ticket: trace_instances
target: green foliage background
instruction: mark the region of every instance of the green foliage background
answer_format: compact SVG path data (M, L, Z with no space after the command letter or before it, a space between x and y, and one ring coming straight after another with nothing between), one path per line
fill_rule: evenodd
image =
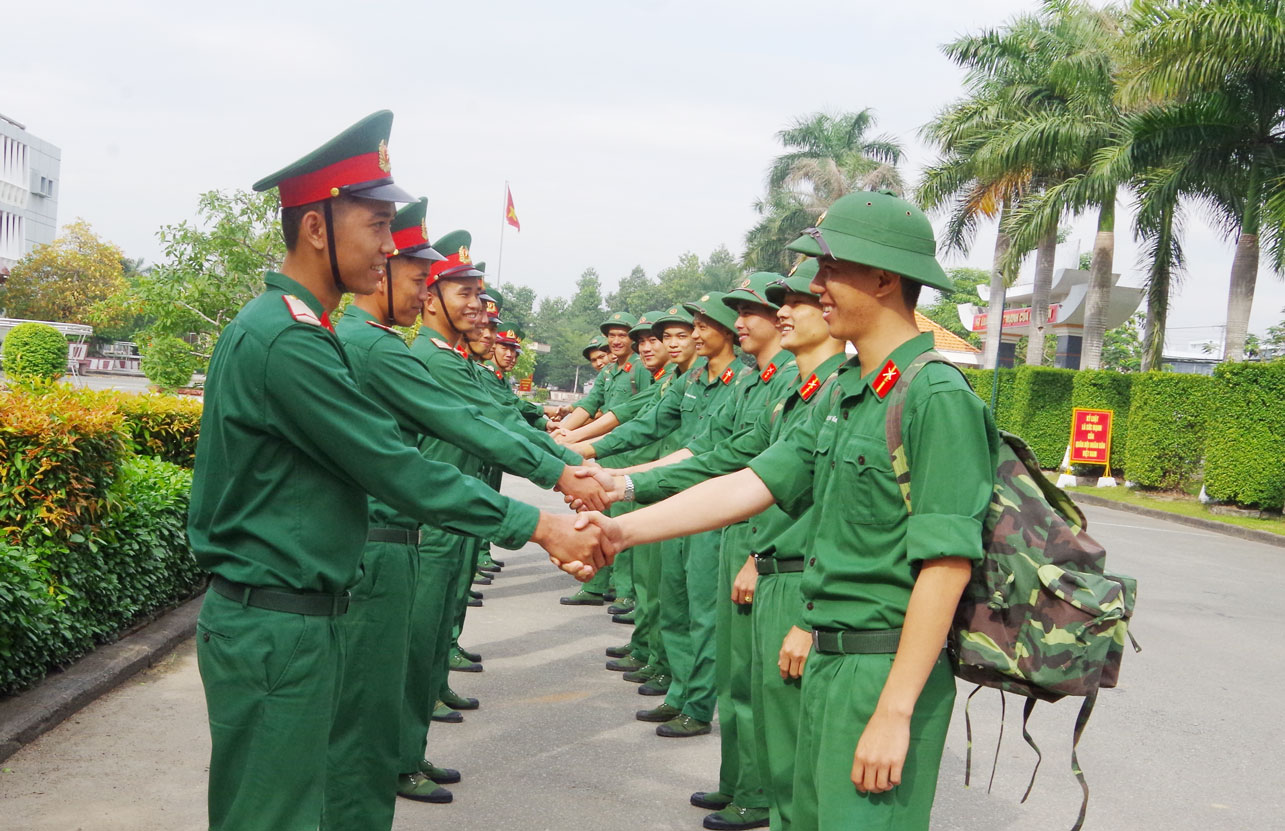
M52 380L61 376L66 369L69 349L66 339L57 329L43 323L30 322L17 325L6 335L0 347L3 351L3 371L9 377L16 380Z
M1131 400L1128 418L1129 440L1124 462L1126 479L1146 488L1170 490L1186 487L1199 477L1206 438L1214 381L1206 376L1169 373L1153 371L1134 376L1131 388Z
M1016 370L1012 396L1013 406L1019 420L1015 432L1025 440L1044 468L1052 469L1060 465L1068 444L1070 432L1070 403L1075 370L1025 366Z
M1126 452L1130 433L1129 426L1131 381L1136 376L1111 370L1082 370L1074 373L1071 401L1071 407L1112 410L1113 418L1110 457L1110 467L1112 471L1122 471L1125 466ZM1097 470L1101 470L1100 466L1093 466Z
M1264 364L1244 363L1219 365L1215 371L1215 386L1206 443L1205 484L1207 493L1214 499L1232 501L1242 505L1279 510L1285 503L1285 405L1285 360Z

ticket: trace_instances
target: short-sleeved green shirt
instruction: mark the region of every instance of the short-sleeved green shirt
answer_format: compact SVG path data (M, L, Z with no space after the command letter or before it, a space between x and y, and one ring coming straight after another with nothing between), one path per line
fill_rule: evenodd
M248 585L336 593L355 585L367 531L367 494L374 495L408 517L458 533L490 537L506 547L518 548L533 534L539 511L502 496L449 466L428 462L407 445L395 420L360 391L338 337L322 323L324 307L302 285L282 274L268 272L265 291L247 304L224 330L209 365L187 526L197 560L203 569Z
M931 363L918 374L907 395L903 432L910 465L912 516L908 516L892 467L885 432L886 397L900 369L933 346L932 334L923 334L897 347L882 368L863 377L857 359L847 362L804 422L748 464L786 511L798 517L813 505L812 534L802 583L805 602L804 619L808 626L852 630L881 630L901 627L920 562L943 557L981 558L981 526L989 506L998 439L988 410L953 367Z

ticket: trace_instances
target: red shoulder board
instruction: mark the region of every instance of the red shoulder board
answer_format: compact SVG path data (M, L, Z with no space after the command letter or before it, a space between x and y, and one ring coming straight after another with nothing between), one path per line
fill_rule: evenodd
M720 377L721 382L725 385L730 383L735 377L735 371L729 366Z
M323 326L323 323L302 300L292 295L284 295L282 299L285 303L290 314L294 320L307 323L318 326Z
M807 380L800 389L800 396L805 401L809 400L812 395L818 390L821 384L817 375L814 372Z
M627 362L621 367L622 371L627 372L632 372L632 362Z
M770 381L777 371L776 364L772 363L761 373L760 377L761 381L766 382Z
M881 400L892 390L900 376L900 371L893 361L889 360L880 371L878 375L871 382L873 390Z
M657 370L653 374L653 380L659 380L665 373L665 366L663 366Z
M396 330L391 327L372 320L365 321L370 325L396 335L397 334Z

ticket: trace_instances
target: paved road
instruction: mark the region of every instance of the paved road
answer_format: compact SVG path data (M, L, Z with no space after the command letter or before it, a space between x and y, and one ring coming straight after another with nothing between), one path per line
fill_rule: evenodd
M1285 618L1278 587L1285 584L1285 550L1104 509L1089 509L1092 531L1110 550L1112 567L1141 579L1140 606L1134 631L1145 652L1127 655L1121 687L1104 692L1081 745L1080 759L1093 791L1086 828L1136 831L1281 828L1285 775L1279 766L1285 736L1276 685L1282 682L1280 638ZM629 716L635 707L651 702L602 666L602 648L625 639L626 630L597 610L560 608L555 601L572 586L536 550L505 556L510 566L487 592L486 606L471 613L464 641L485 654L486 673L452 676L458 691L483 698L483 708L460 725L435 725L432 758L466 773L450 807L399 803L395 829L660 831L699 828L702 812L685 804L689 792L714 785L718 739L661 740ZM205 766L208 749L201 690L191 641L162 665L137 677L8 760L0 773L0 830L171 831L203 828ZM963 695L944 758L934 830L1069 828L1078 810L1080 791L1069 769L1069 743L1077 702L1038 706L1031 728L1045 755L1040 777L1028 803L1018 805L1035 757L1020 738L1020 701L1011 701L993 794L985 791L999 725L998 693L986 690L973 700L974 788L963 790ZM549 505L549 496L509 479L508 491Z

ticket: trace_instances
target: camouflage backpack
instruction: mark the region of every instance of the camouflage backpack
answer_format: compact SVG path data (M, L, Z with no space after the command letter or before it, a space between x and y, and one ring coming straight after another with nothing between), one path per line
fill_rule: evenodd
M1066 696L1084 697L1073 735L1072 769L1084 792L1081 810L1073 831L1078 831L1084 820L1089 792L1075 750L1101 688L1115 687L1136 595L1136 580L1105 571L1105 550L1086 533L1086 517L1068 495L1047 480L1024 440L1002 431L990 505L983 527L983 555L962 595L949 635L948 650L955 676L978 685L969 698L984 686L1018 694L1027 697L1023 718L1023 737L1040 754L1026 727L1036 700L1056 701ZM954 364L932 350L917 357L901 375L889 397L886 424L887 442L903 498L910 512L909 462L902 438L902 418L909 386L921 368L931 362ZM968 724L968 766L971 770L971 728ZM1022 801L1029 797L1039 760Z

